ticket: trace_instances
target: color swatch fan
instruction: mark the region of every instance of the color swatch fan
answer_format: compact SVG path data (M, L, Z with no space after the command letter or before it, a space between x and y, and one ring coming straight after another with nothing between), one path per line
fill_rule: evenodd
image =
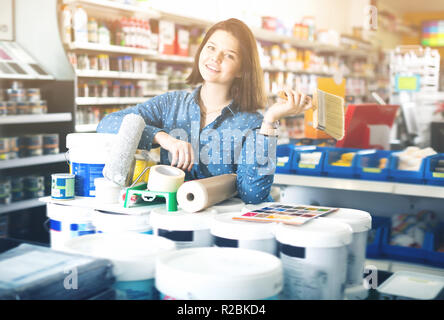
M246 212L243 213L239 216L232 217L236 220L244 220L256 222L278 222L286 224L301 225L311 220L316 218L338 210L338 208L319 207L315 206L293 205L289 205L274 203L267 206Z
M317 89L315 103L317 107L313 113L313 127L319 130L323 131L337 140L341 140L344 136L344 117L345 119L344 110L344 100L343 98L326 92L321 90Z

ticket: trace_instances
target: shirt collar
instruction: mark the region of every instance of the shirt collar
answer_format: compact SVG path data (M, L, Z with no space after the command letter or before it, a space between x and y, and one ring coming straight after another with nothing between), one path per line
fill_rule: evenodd
M230 104L223 108L222 113L230 112L234 115L239 112L240 108L234 101L234 100L235 99L231 100ZM202 85L199 85L194 89L192 93L194 101L195 102L198 107L199 105L199 99L198 99Z

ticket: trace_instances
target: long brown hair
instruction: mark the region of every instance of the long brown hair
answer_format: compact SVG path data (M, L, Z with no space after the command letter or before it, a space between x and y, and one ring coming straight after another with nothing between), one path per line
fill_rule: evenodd
M215 31L219 30L223 30L230 33L238 40L240 48L241 64L241 77L234 80L230 90L231 97L235 103L239 105L241 111L252 112L265 107L266 99L264 84L263 72L260 64L256 41L253 34L247 25L238 19L231 18L227 20L219 22L212 26L207 32L195 55L193 68L191 73L187 79L187 83L191 85L195 85L204 81L199 71L199 58L201 52L208 40Z

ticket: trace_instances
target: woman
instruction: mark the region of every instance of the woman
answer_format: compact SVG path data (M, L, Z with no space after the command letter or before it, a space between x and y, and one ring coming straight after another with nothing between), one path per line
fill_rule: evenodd
M291 90L285 89L286 99L281 99L267 110L263 117L257 110L262 109L266 103L263 75L259 60L256 41L250 29L238 19L230 19L216 24L209 29L196 54L192 72L187 80L190 85L200 84L193 92L179 91L162 94L134 107L108 115L99 124L96 132L117 133L124 115L131 113L140 114L147 123L138 148L148 150L154 147L161 147L161 163L178 167L186 171L186 180L200 179L221 174L236 173L238 194L245 203L258 203L272 200L270 193L276 161L276 121L284 117L299 114L311 107L311 100Z

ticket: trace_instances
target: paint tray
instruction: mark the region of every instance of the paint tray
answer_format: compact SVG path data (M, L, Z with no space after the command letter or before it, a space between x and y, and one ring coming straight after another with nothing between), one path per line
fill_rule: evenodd
M112 270L112 261L57 251L45 247L27 244L22 244L17 247L0 254L0 300L79 300L88 298L102 292L112 286L115 280Z

